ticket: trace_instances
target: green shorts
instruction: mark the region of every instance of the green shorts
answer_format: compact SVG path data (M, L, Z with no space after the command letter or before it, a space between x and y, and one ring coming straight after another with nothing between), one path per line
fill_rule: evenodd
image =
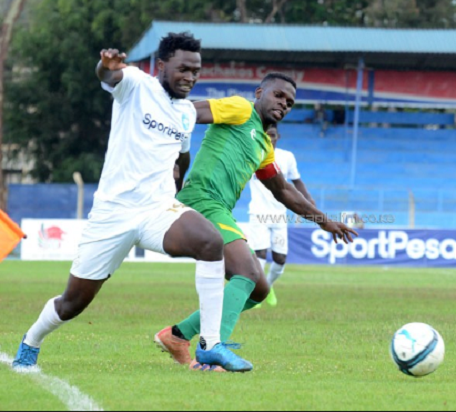
M225 245L241 239L247 242L247 239L237 223L231 212L223 205L219 202L215 200L201 197L196 195L188 190L184 190L178 194L177 198L184 204L200 213L213 224L220 233L224 241Z

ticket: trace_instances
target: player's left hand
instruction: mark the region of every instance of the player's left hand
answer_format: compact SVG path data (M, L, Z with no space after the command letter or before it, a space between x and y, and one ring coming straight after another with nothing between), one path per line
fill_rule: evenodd
M339 222L329 221L320 225L322 229L333 234L334 243L338 243L338 239L343 240L345 244L353 243L353 238L351 235L358 237L359 235L358 233L350 228L344 224Z
M116 49L103 49L100 53L101 58L102 62L104 68L111 70L109 71L114 71L121 70L127 67L124 61L127 57L126 53L121 53Z

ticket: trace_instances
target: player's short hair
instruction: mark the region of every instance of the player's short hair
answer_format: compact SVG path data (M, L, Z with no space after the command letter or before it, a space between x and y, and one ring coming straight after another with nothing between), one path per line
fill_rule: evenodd
M201 40L195 39L193 35L189 32L184 32L182 33L170 33L165 37L162 38L160 44L158 52L158 58L166 62L170 60L175 54L177 50L201 53Z
M272 72L274 73L269 73L262 81L260 87L264 87L264 85L275 80L280 79L285 81L293 85L294 88L297 89L297 85L296 83L291 77L279 72Z

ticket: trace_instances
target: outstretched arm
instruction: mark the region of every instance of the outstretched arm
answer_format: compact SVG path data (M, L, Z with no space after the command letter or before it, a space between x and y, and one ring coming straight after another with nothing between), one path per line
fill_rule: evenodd
M198 102L195 102L194 105L197 112L197 119L196 123L201 124L213 124L214 122L214 118L210 105L209 101L202 101Z
M253 105L247 100L238 96L233 96L233 97L218 99L214 99L193 103L197 112L197 124L215 124L238 125L243 124L249 120L253 111Z
M125 53L119 53L119 51L115 49L111 49L105 50L105 49L100 52L101 59L96 68L96 73L100 81L107 84L112 87L114 87L123 80L123 73L122 69L126 68L127 66L124 62L127 56Z
M316 203L312 196L311 195L303 181L301 179L297 179L292 181L295 187L306 199L316 207Z
M351 235L359 236L356 232L341 223L331 221L324 213L319 210L311 203L291 184L286 181L283 175L280 172L273 177L262 181L262 182L273 194L275 198L293 212L307 219L320 225L322 229L333 234L336 244L338 239L342 239L347 244L354 241Z

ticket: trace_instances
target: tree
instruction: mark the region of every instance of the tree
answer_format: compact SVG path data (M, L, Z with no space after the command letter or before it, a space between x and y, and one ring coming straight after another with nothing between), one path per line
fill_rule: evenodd
M6 13L2 23L2 28L0 42L0 210L6 210L6 193L2 165L3 155L2 157L3 137L3 124L4 90L4 68L8 53L11 41L14 24L18 19L23 8L26 0L13 0L9 2L9 6L6 10Z
M248 23L247 12L246 0L237 0L237 9L239 13L239 18L240 22L244 23Z
M289 0L273 0L273 8L271 12L267 18L265 19L265 23L271 23L274 19L277 14L281 12L284 6L287 2Z
M450 0L417 0L418 5L420 12L420 27L425 28L456 28L456 5L454 1Z
M456 27L456 4L451 0L372 0L370 5L366 9L366 24L370 26L380 27L403 28L452 28Z
M74 171L80 171L87 182L96 182L99 178L106 148L110 124L111 101L109 97L103 93L94 73L100 50L104 47L121 45L121 33L118 16L122 15L122 6L126 9L128 2L115 1L67 0L44 0L35 6L30 27L23 28L17 35L13 50L14 69L10 74L7 90L8 101L7 114L10 141L19 142L35 159L34 177L41 181L70 182Z

